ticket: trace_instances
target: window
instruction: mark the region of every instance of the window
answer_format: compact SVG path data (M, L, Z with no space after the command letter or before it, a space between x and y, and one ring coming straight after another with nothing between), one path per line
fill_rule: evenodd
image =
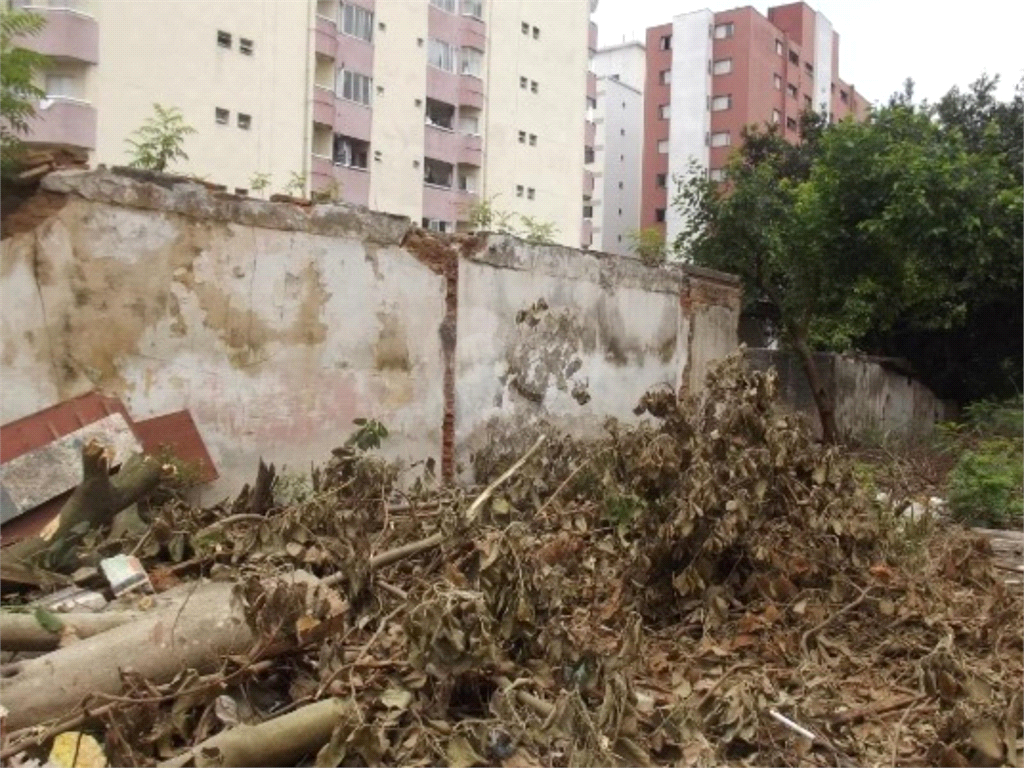
M454 166L452 164L430 158L424 158L424 184L451 189L453 185Z
M518 139L519 143L524 144L526 141L526 132L524 131L519 131L518 134Z
M454 130L455 109L454 105L448 104L428 97L426 101L425 116L425 120L426 124L449 130Z
M223 31L217 31L217 46L230 49L232 46L232 36L230 33Z
M454 73L456 70L456 49L451 45L446 42L432 38L429 41L428 60L428 64L442 70Z
M799 58L796 52L790 50L789 55L789 61L793 64L799 66Z
M516 188L516 197L523 197L524 189L525 188L521 185L517 185Z
M659 117L664 120L668 120L670 116L670 104L664 104L659 106Z
M242 54L249 55L253 55L254 44L252 40L244 38L239 38L239 50Z
M583 205L583 219L592 219L593 215L593 205Z
M721 39L732 38L734 35L734 23L729 22L722 24L716 25L714 29L714 39Z
M522 89L526 89L528 84L528 79L525 77L520 77L519 80L520 86Z
M248 130L251 126L251 116L247 114L241 113L237 113L237 123L238 127L244 130Z
M672 50L671 49L672 34L668 35L665 35L660 38L660 49L664 51Z
M776 124L780 123L781 119L781 114L779 110L773 108L772 113L772 124Z
M333 161L335 165L365 170L368 166L369 143L358 139L339 134L335 134L333 138Z
M714 75L719 75L728 74L732 72L732 58L714 61L712 70Z
M430 4L448 13L455 13L456 4L456 0L430 0Z
M465 173L461 172L458 175L458 187L460 191L469 192L475 192L475 178Z
M368 106L370 104L372 79L364 75L348 70L341 70L341 76L339 79L342 85L341 97L345 99L357 102Z
M521 28L522 34L527 35L529 34L530 30L530 25L526 22L522 22L521 24Z
M712 111L721 111L730 109L732 106L732 99L731 95L726 95L722 96L717 96L712 99L711 106Z
M535 199L535 192L534 188L528 188L527 191L527 198L531 200Z
M667 173L657 173L656 176L656 188L663 189L667 188Z
M584 152L584 160L585 164L589 164L594 162L595 156L594 151L592 147L585 147Z
M475 115L468 115L460 114L459 121L460 131L465 134L474 135L479 135L479 116Z
M713 181L719 182L723 181L725 177L725 173L724 169L711 169L709 173L709 178Z
M666 85L671 83L671 70L662 70L659 75L659 80L661 84L666 84Z
M482 70L483 52L477 49L468 47L462 47L460 54L460 72L464 75L470 75L476 77L482 77Z
M812 100L810 96L804 95L804 103L805 109L811 110L812 106Z
M248 189L242 188L235 188L234 191L235 194L241 196L247 196L248 194Z
M77 98L79 95L78 82L76 78L71 75L65 74L47 74L45 80L45 90L47 98Z
M472 16L478 19L482 19L483 15L482 10L482 0L462 0L461 5L461 14Z
M621 181L619 181L617 185L619 190L624 189L624 183Z
M781 91L782 89L782 78L777 74L773 74L773 85L776 90Z
M840 98L843 103L848 103L848 95L846 91L844 90L840 90Z
M808 74L813 75L814 71L813 65L809 62L805 62L805 70Z
M725 132L718 132L711 135L710 143L712 147L722 147L731 145L731 134L727 131Z
M668 154L669 150L669 142L666 138L666 140L659 140L657 144L657 149L658 153L663 154Z
M787 88L790 96L795 99L797 97L798 91L797 86L788 83Z
M787 121L787 129L796 131L797 127L797 124L794 118L788 116Z
M536 146L537 144L537 138L536 134L529 134L529 142L530 146Z
M620 136L625 136L625 129L623 128L624 129L620 129Z
M784 49L782 41L776 39L775 44L775 50L776 54L780 56L784 54Z
M345 3L340 7L341 19L340 29L344 34L356 37L368 42L372 42L373 18L373 13L361 7Z
M221 108L215 108L215 119L216 123L221 124L227 124L229 121L229 110Z
M422 228L441 233L445 233L451 230L450 224L444 220L432 219L424 217L422 220Z
M532 80L530 82L530 88L531 92L535 94L538 93L539 86L537 82Z
M617 213L617 215L621 216L622 214L622 209L620 208L618 208Z
M655 221L659 223L665 222L666 209L662 208L656 208L655 211Z
M540 31L538 27L534 26L532 28L532 36L535 40L539 39L540 35Z

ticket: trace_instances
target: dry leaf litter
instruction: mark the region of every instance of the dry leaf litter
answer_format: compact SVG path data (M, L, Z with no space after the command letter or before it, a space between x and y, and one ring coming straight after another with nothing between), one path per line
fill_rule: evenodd
M478 488L442 489L428 479L401 493L397 469L350 445L337 449L327 465L313 472L306 492L294 492L280 479L267 508L252 514L254 490L246 488L235 502L203 510L174 499L161 506L149 527L120 533L116 551L135 551L159 591L201 578L236 581L235 595L258 642L248 654L224 658L213 675L187 670L161 684L123 672L123 691L114 701L89 699L63 719L5 735L6 758L22 765L69 746L61 731L94 736L110 765L270 764L256 748L260 723L280 723L275 739L289 739L288 723L318 707L328 725L302 753L270 752L299 765L589 766L594 765L1021 765L1022 731L1022 598L994 572L987 542L950 526L913 535L859 487L841 450L818 446L800 421L776 407L774 374L749 371L735 355L713 370L700 397L654 390L638 404L639 427L609 423L603 438L583 442L542 428L473 456L475 477L487 484L530 454L489 497ZM301 569L318 576L330 591L267 577Z

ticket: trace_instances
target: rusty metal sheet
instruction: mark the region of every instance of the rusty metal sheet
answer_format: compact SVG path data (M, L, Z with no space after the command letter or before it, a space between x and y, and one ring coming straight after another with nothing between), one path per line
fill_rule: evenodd
M46 445L14 458L0 466L0 482L3 492L0 496L0 523L7 522L76 487L82 481L81 448L91 440L96 440L114 451L113 466L118 466L131 455L142 451L142 447L124 416L115 413L58 438Z

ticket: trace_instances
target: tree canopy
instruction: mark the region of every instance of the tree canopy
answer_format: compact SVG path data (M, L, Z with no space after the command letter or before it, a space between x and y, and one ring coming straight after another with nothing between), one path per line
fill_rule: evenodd
M1022 302L1022 83L1009 103L995 99L996 78L981 77L965 93L955 88L936 104L914 103L912 83L860 123L849 119L832 125L809 113L802 118L800 143L789 143L774 127L748 129L721 185L695 171L682 181L675 202L687 221L675 248L697 263L740 274L744 282L748 310L760 308L803 359L813 389L817 389L811 350L854 351L904 357L940 395L964 401L1019 392L1024 342ZM828 402L818 402L825 431Z

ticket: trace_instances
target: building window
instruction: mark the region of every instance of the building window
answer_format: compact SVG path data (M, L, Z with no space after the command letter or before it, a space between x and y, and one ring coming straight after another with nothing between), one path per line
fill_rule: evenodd
M437 39L432 38L429 40L428 59L428 64L444 71L455 73L456 69L456 49L448 43Z
M727 131L723 132L712 133L710 140L711 147L722 147L731 145L731 136L730 132Z
M672 34L668 35L665 35L660 38L660 49L664 51L672 50L671 49Z
M520 76L519 80L520 88L525 89L527 88L528 83L528 79L525 77Z
M461 74L466 75L470 75L478 78L482 77L482 70L483 52L477 49L468 47L462 47L460 56Z
M671 83L671 70L662 70L659 75L659 79L660 83L666 85Z
M773 74L773 83L775 90L782 91L782 78L777 74Z
M525 144L526 140L526 132L524 131L518 131L518 139L519 143L524 144Z
M797 98L798 92L797 86L788 83L787 87L789 94L793 99Z
M252 55L254 48L254 44L252 40L244 38L239 38L239 51L243 54L248 55Z
M215 108L215 119L216 123L221 124L227 124L229 121L229 110L223 108Z
M537 138L536 134L529 134L529 142L530 146L536 146L537 144Z
M805 109L810 110L812 107L812 100L810 96L804 95L804 103Z
M373 19L373 13L356 5L344 4L340 6L341 22L340 26L342 33L370 42L372 41Z
M72 75L66 74L47 74L45 78L45 93L48 98L80 98L80 81Z
M456 0L430 0L430 4L445 12L454 14L456 7Z
M664 120L668 120L670 116L670 104L664 104L659 106L659 117Z
M734 23L729 22L722 24L716 25L714 29L714 39L721 39L732 38L734 35Z
M237 123L238 127L244 130L250 129L251 125L251 116L247 114L241 113L237 113Z
M483 16L482 9L482 0L462 0L461 5L461 13L481 20Z
M469 192L476 192L476 181L474 176L459 171L458 178L458 187L460 191Z
M781 114L779 110L773 108L772 113L772 124L776 124L780 123L781 119Z
M520 197L519 198L523 197L524 189L525 188L521 185L516 185L516 197Z
M709 173L709 178L713 181L719 182L723 181L725 177L725 173L724 169L711 169Z
M232 36L230 33L223 31L217 31L217 45L220 47L230 49L232 46Z
M620 130L620 136L625 136L625 129L623 128L621 129Z
M714 75L722 75L732 73L732 58L727 59L718 60L713 63L712 71Z
M668 154L669 150L669 142L666 138L666 140L659 140L657 144L657 150L659 154Z
M540 31L538 27L534 26L532 28L532 35L533 39L538 40L540 36Z
M593 205L583 205L583 219L592 219L593 215Z
M442 187L447 189L451 189L453 185L454 166L452 164L431 158L424 158L424 183L428 185Z
M342 84L342 88L340 96L345 99L369 106L371 96L372 78L366 76L349 70L342 70L339 80Z
M450 131L454 129L455 106L428 97L426 101L425 114L425 120L426 124L445 129Z
M799 66L799 58L796 52L790 50L789 55L789 61L793 64Z
M730 109L732 106L732 99L731 95L726 95L722 96L717 96L712 99L711 106L712 111L722 111Z
M620 190L624 189L624 183L621 181L619 181L617 185Z
M656 187L660 189L667 189L667 173L657 173L656 176Z
M848 95L846 91L844 90L840 90L840 98L843 103L848 103Z
M662 208L656 208L655 211L655 221L659 223L665 222L666 209Z
M538 92L539 86L537 82L538 81L531 80L530 83L530 89L532 93L537 94Z
M479 135L479 115L474 115L460 114L459 118L460 124L460 131L465 134L472 135Z
M805 69L807 73L808 74L813 75L814 71L813 65L809 62L805 62Z
M521 30L522 34L527 35L529 34L530 29L530 25L526 22L522 22L521 25Z
M527 188L527 198L531 200L535 199L535 192L534 188Z
M584 160L585 164L589 164L593 163L595 159L595 155L593 147L585 147L584 152Z
M365 170L368 166L369 143L364 141L336 133L333 138L333 161L335 165Z
M795 131L797 128L797 124L795 119L791 117L787 117L787 129Z
M776 54L782 56L784 53L784 47L782 41L775 39L775 50Z

